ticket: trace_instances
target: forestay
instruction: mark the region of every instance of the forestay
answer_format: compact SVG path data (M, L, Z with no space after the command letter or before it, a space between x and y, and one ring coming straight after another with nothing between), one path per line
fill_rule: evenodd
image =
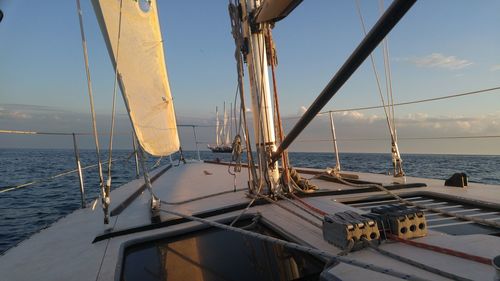
M151 155L158 156L168 155L179 150L179 140L173 104L164 57L163 44L158 17L156 0L92 0L93 6L103 34L114 68L118 68L117 75L122 93L135 133L142 148Z

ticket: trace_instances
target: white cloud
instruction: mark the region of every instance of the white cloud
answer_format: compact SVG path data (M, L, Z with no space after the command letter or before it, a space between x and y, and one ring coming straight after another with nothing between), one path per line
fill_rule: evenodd
M0 108L0 118L11 119L29 119L33 117L29 114L24 112L16 111L12 111L6 110L2 108L1 110Z
M495 64L497 65L493 65L490 67L490 71L499 71L500 69L500 64Z
M460 59L455 56L446 56L440 53L433 53L427 56L410 58L404 60L408 61L414 64L419 67L434 68L441 68L451 70L457 70L465 68L473 64L473 62L464 59Z
M347 112L343 112L342 115L343 117L347 117L348 119L359 120L363 120L367 119L363 113L356 111L345 111Z

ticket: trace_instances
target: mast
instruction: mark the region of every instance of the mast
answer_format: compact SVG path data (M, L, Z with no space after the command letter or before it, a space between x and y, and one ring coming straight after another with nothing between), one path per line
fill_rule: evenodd
M234 104L230 103L230 112L229 127L229 131L228 140L229 145L232 145L233 135L232 137L233 129L233 105Z
M243 32L245 39L248 43L248 52L245 54L246 58L250 82L250 90L252 98L252 109L255 141L258 155L261 160L266 163L259 163L259 169L264 169L262 176L267 180L269 190L266 192L272 192L277 187L279 180L279 172L277 162L271 163L269 160L271 156L276 150L276 142L269 80L265 41L262 26L258 24L252 26L250 16L261 5L261 0L240 0L242 11Z
M218 108L216 105L216 146L219 146L220 145L219 134L219 119Z
M222 136L223 144L226 145L228 144L228 140L227 123L227 115L226 108L226 104L224 101L223 107L224 111L223 120L223 127Z

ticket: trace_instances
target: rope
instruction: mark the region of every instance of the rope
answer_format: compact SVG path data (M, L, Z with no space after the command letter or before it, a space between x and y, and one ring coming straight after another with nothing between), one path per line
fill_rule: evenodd
M161 161L163 158L163 156L161 156L150 169L151 170L159 166Z
M492 263L491 259L486 258L469 254L454 250L441 247L420 242L407 240L408 239L403 239L391 234L386 233L387 237L392 240L410 245L416 247L425 249L444 254L453 256L488 265L490 266Z
M393 259L427 271L449 279L463 281L471 281L469 279L450 273L444 271L424 264L397 254L384 250L362 237L364 244L381 254Z
M240 116L242 116L244 128L243 134L246 146L248 167L249 167L248 171L251 185L248 187L255 190L256 189L253 185L257 177L257 174L251 146L251 142L249 138L249 132L247 123L243 79L243 72L244 74L242 54L241 52L243 45L243 32L240 18L244 16L240 14L240 10L237 3L229 2L228 9L230 16L231 25L233 38L235 42L235 58L237 63L238 83L238 91L240 95ZM242 11L245 9L242 6Z
M235 192L237 188L236 179L236 174L241 172L241 166L242 152L243 150L241 144L241 137L238 133L234 139L232 143L232 157L227 169L228 173L233 176L233 184L234 190ZM233 170L234 172L235 173L231 172L231 167L233 162L235 162Z
M279 102L277 86L276 72L277 58L275 46L273 40L272 34L270 26L266 26L265 30L266 34L269 44L268 53L271 56L268 58L268 62L271 66L271 68L273 87L274 107L275 115L276 131L281 145L285 136L282 123L281 116L279 108ZM285 186L287 186L290 180L290 176L288 168L289 166L289 162L288 151L284 150L281 157L282 161L283 173L283 177Z
M146 187L150 193L151 197L151 212L156 211L159 207L160 201L153 191L151 181L148 170L146 164L146 156L144 151L141 145L138 146L138 150L140 157L140 161L141 167L143 171L143 175ZM181 156L182 158L182 153Z
M271 199L266 196L258 196L258 198L261 198L271 203L276 205L294 215L298 217L316 227L320 229L322 229L322 226L319 224L307 218L302 215L283 205L274 200Z
M289 194L296 200L312 211L317 213L322 216L328 215L327 214L327 213L309 204L303 200L299 197L292 193Z
M231 222L230 226L232 226L238 221L240 217L248 211L251 206L255 201L258 198L254 196L250 202L249 203L244 210L242 210L240 214ZM256 194L260 194L261 190L262 190L263 186L264 185L260 184L257 191L256 190Z
M234 172L240 172L241 170L241 162L243 149L242 146L241 137L238 133L238 135L236 135L232 144L232 149L233 147L231 162L235 162Z
M405 102L395 103L394 106L401 106L415 104L428 102L449 99L453 98L486 93L495 91L500 90L500 86L497 87L495 87L472 91L444 96L425 99L409 101ZM333 110L326 111L318 113L318 115L322 115L327 114L330 112L336 113L352 111L358 111L375 109L387 107L388 106L383 105L381 106L370 106L354 108L349 108ZM298 119L302 116L293 116L289 117L285 117L281 119Z
M282 199L287 201L294 205L305 212L312 216L321 221L323 221L323 218L314 213L310 210L307 208L305 208L294 201L279 193L275 194Z
M251 206L256 201L257 197L254 197L249 203L244 210L241 211L239 215L235 217L235 219L231 222L229 226L233 226L241 217L242 216L248 211Z
M346 257L338 256L316 248L306 246L276 238L261 234L238 228L226 225L212 221L184 214L169 210L161 209L162 212L181 217L192 221L196 221L210 226L225 230L230 231L277 245L309 254L335 262L340 262L365 269L384 274L407 280L418 281L427 280L420 277L396 271L390 268L386 268L372 264L366 263L358 260L350 259Z

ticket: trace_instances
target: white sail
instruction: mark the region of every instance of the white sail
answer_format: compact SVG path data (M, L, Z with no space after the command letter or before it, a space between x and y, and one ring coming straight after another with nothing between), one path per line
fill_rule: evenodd
M114 68L118 67L118 78L123 97L135 132L141 147L150 154L156 156L164 156L178 151L180 146L172 98L166 69L162 37L158 17L156 0L92 0L93 6L103 34ZM118 46L118 37L120 29L120 41ZM120 25L120 4L121 6L121 21Z
M275 22L281 20L294 10L303 0L264 0L257 10L255 17L255 23L271 22Z

